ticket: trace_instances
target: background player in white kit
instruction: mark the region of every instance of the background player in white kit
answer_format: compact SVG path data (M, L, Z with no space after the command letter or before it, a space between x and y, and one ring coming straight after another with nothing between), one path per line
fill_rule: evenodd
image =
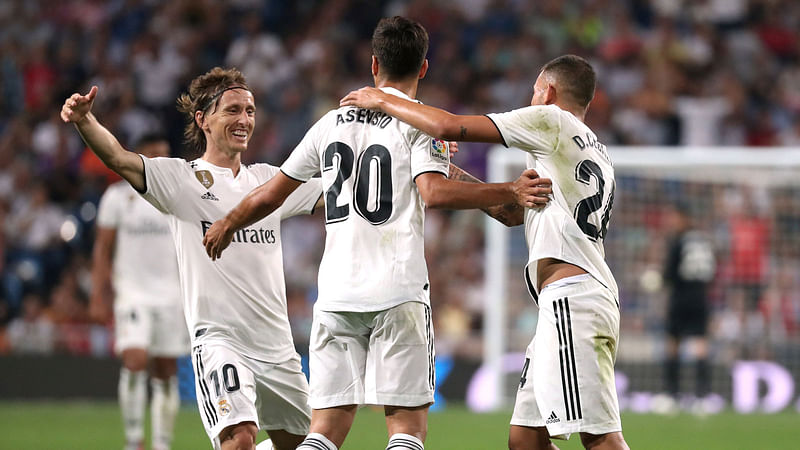
M126 440L126 450L143 449L145 406L147 402L147 381L149 368L151 391L152 450L169 449L180 401L177 376L177 357L190 353L189 337L185 327L175 325L183 323L177 257L166 216L147 202L124 180L108 187L100 200L92 265L92 292L89 309L93 319L105 324L111 319L112 303L115 329L115 351L122 361L118 393ZM169 145L165 139L157 135L144 135L136 145L136 151L149 158L169 156Z
M75 94L65 101L61 114L64 122L73 122L88 145L107 166L118 173L158 209L169 214L169 223L177 253L186 322L192 339L192 358L197 384L198 407L209 438L217 449L253 449L258 429L267 430L277 450L293 449L303 440L309 425L307 382L293 344L287 315L279 223L283 218L312 211L320 196L320 180L312 180L289 197L277 212L238 232L231 247L231 258L213 263L205 255L201 238L210 225L240 201L244 195L277 174L279 168L265 164L241 165L241 153L246 150L255 122L255 101L242 74L236 69L215 68L193 80L187 93L179 98L179 108L189 119L185 133L188 143L203 154L192 162L176 158L147 158L125 151L114 137L90 112L97 90L94 86L87 95Z
M531 293L541 308L536 333L528 349L510 429L509 447L515 449L553 449L550 437L568 438L571 433L579 432L584 447L596 449L628 449L622 434L614 377L614 368L619 332L618 287L604 259L603 240L606 234L614 196L614 171L605 147L583 121L595 91L595 72L589 63L577 56L566 55L547 62L535 83L531 106L504 113L485 116L457 116L443 110L407 101L370 87L352 92L342 99L341 104L368 108L388 113L438 138L500 143L528 152L527 165L553 180L553 201L541 210L527 210L525 220L529 259L525 272Z
M515 183L477 184L448 180L448 145L384 114L357 108L341 108L328 112L310 130L281 167L281 173L246 197L226 218L214 224L204 239L210 257L217 259L239 229L279 207L284 198L320 171L325 189L326 219L326 244L319 270L319 292L314 311L310 351L312 431L298 449L332 450L341 446L352 424L358 406L368 404L384 405L390 449L422 449L427 431L427 412L434 395L433 341L428 280L423 237L424 208L481 208L520 201L530 206L548 201L532 194L549 194L549 187L539 188L535 171L527 171ZM401 17L381 20L373 35L372 71L376 85L391 95L407 99L415 97L418 83L427 70L428 33L417 23Z

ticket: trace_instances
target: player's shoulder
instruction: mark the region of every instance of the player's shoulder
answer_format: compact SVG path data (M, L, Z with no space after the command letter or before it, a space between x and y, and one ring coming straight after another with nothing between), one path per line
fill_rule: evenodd
M191 160L175 157L155 157L153 158L142 156L145 166L156 167L160 170L179 171L195 171L199 159Z
M242 170L251 173L257 177L262 183L268 179L273 177L280 170L279 167L273 165L268 163L250 163L242 166Z
M356 111L358 108L354 106L342 106L337 108L329 110L318 119L312 127L321 127L332 128L346 121L345 118L347 117L348 111Z
M514 110L516 111L537 123L554 125L559 123L564 119L565 115L572 115L556 105L552 104L550 105L530 105Z

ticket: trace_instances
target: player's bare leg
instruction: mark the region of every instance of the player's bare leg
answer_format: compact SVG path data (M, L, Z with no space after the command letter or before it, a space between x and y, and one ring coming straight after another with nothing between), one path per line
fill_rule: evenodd
M508 447L512 450L558 450L557 446L551 442L549 433L545 427L528 427L516 425L510 425Z
M312 449L313 450L321 449L320 444L326 448L334 450L341 447L352 425L357 409L357 405L346 405L336 407L321 409L312 409L310 431L303 444L298 447L298 450Z
M581 433L580 435L582 444L586 449L597 450L630 450L621 432L613 432L600 435L595 435L587 433Z
M174 358L154 357L150 368L152 397L151 404L152 441L152 450L168 450L172 441L174 425L180 404L180 399L177 376L177 360Z
M118 387L118 395L123 423L126 442L126 449L135 449L142 448L142 442L144 438L144 419L147 391L146 386L147 374L146 370L148 358L147 351L141 348L131 348L123 351L121 355L122 365Z
M225 428L220 432L219 437L220 445L222 450L254 450L258 429L254 422L243 422L238 424L232 425Z
M298 435L290 433L284 430L267 430L273 446L274 450L294 450L301 444L305 437L305 435Z
M387 406L384 407L387 430L389 438L389 445L393 448L406 448L399 442L408 440L412 437L418 441L416 444L422 447L427 435L427 429L428 411L430 404L426 404L418 407L409 407ZM415 446L410 446L407 448L420 448Z

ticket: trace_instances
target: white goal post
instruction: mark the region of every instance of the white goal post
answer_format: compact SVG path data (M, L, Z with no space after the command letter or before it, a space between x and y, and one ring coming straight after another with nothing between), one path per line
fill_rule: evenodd
M716 183L730 183L732 179L751 185L800 185L800 148L690 147L613 147L609 150L617 175L632 173L638 176ZM485 228L485 286L483 352L482 382L480 410L494 410L508 405L512 397L504 393L504 380L510 370L508 362L508 325L509 277L517 276L522 277L522 267L508 267L509 244L511 233L509 229L491 218L487 218ZM496 145L489 153L487 176L489 182L509 181L515 179L525 167L525 152ZM614 232L614 218L612 213L611 233ZM530 329L530 338L536 330ZM749 177L748 173L761 174Z

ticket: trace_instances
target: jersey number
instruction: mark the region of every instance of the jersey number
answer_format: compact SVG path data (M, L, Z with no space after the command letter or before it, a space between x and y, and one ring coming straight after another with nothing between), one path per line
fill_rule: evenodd
M593 176L597 180L598 191L595 194L580 201L576 206L574 214L575 220L582 231L593 241L602 240L605 238L609 221L614 198L615 184L612 182L610 194L606 205L602 205L605 189L605 182L602 171L599 165L590 160L583 160L576 167L576 180L584 184L589 185ZM602 208L603 213L600 223L592 223L590 216Z
M219 371L222 375L223 386L227 392L232 392L240 389L240 384L237 370L235 366L231 364L225 364ZM210 377L214 385L217 397L221 396L220 375L215 371L210 374Z
M378 225L387 221L392 213L392 198L393 192L392 183L391 156L387 148L381 145L373 144L366 148L357 161L353 196L356 212L373 225ZM323 171L335 169L334 159L339 158L338 170L335 180L326 193L325 203L326 211L326 223L333 223L346 220L350 213L350 205L346 204L339 206L337 200L342 191L343 184L353 173L355 158L353 149L345 143L339 142L333 142L326 149L323 156Z

